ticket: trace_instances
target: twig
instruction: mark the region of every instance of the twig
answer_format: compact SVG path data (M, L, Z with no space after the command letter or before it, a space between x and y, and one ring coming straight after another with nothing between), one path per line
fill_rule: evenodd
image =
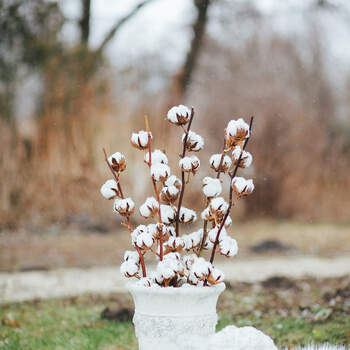
M97 49L96 52L97 55L100 55L103 51L105 47L108 43L115 35L120 28L130 19L137 14L140 9L154 0L145 0L140 3L134 8L125 16L118 20L118 21L110 30L107 34L106 36Z
M151 142L152 140L148 117L149 116L145 115L145 120L146 130L148 133L148 146L149 158L148 165L150 169L152 165L152 155ZM162 226L161 210L161 206L159 193L156 181L155 181L152 176L152 181L155 194L157 202L158 202L158 221ZM161 262L163 259L163 236L162 232L161 232L159 240L159 256Z
M122 189L119 179L119 177L113 169L110 164L108 160L107 154L104 148L103 147L103 152L105 156L105 160L111 172L117 183L119 192L120 192L120 196L123 200L124 199L124 195ZM138 247L135 245L137 251L139 255L140 261L141 264L143 277L146 277L146 269L143 255ZM127 226L129 230L130 233L134 232L131 224L129 214L127 217Z
M105 158L105 160L111 172L117 183L118 189L120 193L121 198L124 198L123 192L120 184L119 177L113 169L110 163L109 163L107 154L104 148L103 147L103 151Z
M221 224L218 230L215 241L212 251L211 255L210 262L213 263L215 256L216 249L218 244L221 231L225 224L226 220L230 213L231 207L232 209L233 200L233 196L232 179L236 176L243 152L245 149L251 136L251 131L254 117L251 117L250 121L249 130L249 136L245 141L239 157L233 172L230 175L230 189L229 202L229 206Z
M201 256L202 251L204 248L205 243L207 236L207 220L204 220L203 225L203 236L201 244L198 251L197 256ZM225 148L226 144L225 138L224 137L224 141L222 153L218 169L216 178L219 179L220 179L220 175L222 170L222 166L225 154L226 154ZM207 208L210 202L207 199L207 203L206 206Z
M176 237L180 236L179 235L179 223L180 211L183 199L184 192L185 186L185 173L183 170L181 173L181 179L182 183L180 195L178 203L178 206L175 221L175 227ZM183 147L182 158L184 158L186 154L186 147L188 136L190 130L194 115L194 109L192 106L191 113L191 114L188 126L185 135L183 143Z
M224 142L223 149L220 161L218 170L217 175L217 179L220 179L220 177L222 170L222 166L223 162L226 152L225 148L226 144L226 141L224 137Z

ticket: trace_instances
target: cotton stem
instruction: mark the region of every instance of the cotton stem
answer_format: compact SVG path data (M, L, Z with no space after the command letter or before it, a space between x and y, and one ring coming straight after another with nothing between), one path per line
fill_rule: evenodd
M178 238L179 234L179 222L180 212L184 194L185 186L185 173L183 170L181 173L181 182L182 180L180 196L179 198L177 210L175 221L175 229L176 235ZM184 158L186 154L186 147L188 136L190 130L194 115L194 109L192 106L190 119L188 125L183 142L183 149L182 156L180 157Z
M124 195L122 189L119 178L119 173L118 176L111 166L108 160L107 154L104 148L103 147L103 151L105 158L105 160L111 172L117 183L119 192L122 199L124 199ZM142 254L140 250L136 245L136 249L137 251L139 256L142 269L142 271L143 277L147 277L143 254ZM128 215L127 218L127 226L131 235L132 231L133 233L133 229L130 221L130 217Z
M211 255L210 262L213 263L215 256L217 246L219 242L220 235L223 227L224 227L226 220L230 213L233 203L233 194L232 181L234 177L235 177L238 170L243 152L245 149L251 136L251 131L254 117L251 117L250 121L249 132L249 136L245 141L236 165L232 173L229 174L230 178L230 187L229 202L229 206L221 224L218 230L215 241L212 251Z
M152 140L148 117L149 116L145 115L145 121L146 129L148 133L148 146L149 160L148 164L149 168L150 169L152 165L152 148L151 146ZM152 176L152 182L155 195L156 199L158 203L158 221L161 226L161 230L163 225L161 215L161 206L159 192L156 181L155 181ZM161 262L163 259L163 236L162 231L159 238L159 256Z

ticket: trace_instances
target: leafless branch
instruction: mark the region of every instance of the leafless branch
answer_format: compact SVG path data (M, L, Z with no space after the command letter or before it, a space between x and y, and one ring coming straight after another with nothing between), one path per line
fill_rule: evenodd
M229 202L229 206L217 233L215 242L212 251L211 255L210 262L213 263L215 256L216 249L218 244L221 231L225 224L226 220L230 213L231 207L232 209L233 200L233 196L232 179L235 177L238 170L243 152L245 149L251 136L251 131L254 117L251 117L250 121L249 132L249 136L245 141L239 157L233 172L230 175L230 187Z
M101 54L104 50L107 44L113 39L115 35L124 24L138 13L144 6L149 4L150 3L155 0L145 0L140 3L134 8L126 15L117 21L107 34L96 51L97 54Z
M176 235L178 238L179 234L179 223L180 211L183 199L184 192L185 186L185 175L184 171L182 171L181 176L181 182L182 180L180 196L179 198L178 205L175 222L175 229ZM191 114L186 133L183 142L183 147L182 158L184 158L186 154L186 147L188 136L190 130L194 115L194 109L192 106L191 113Z

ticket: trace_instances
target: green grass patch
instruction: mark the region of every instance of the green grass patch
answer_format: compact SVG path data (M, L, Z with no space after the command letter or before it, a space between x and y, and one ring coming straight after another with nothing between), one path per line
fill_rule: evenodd
M313 280L289 281L289 287L242 284L236 284L233 289L229 286L218 302L219 320L217 331L230 324L238 326L254 326L272 337L278 346L292 349L295 344L305 345L312 342L350 345L350 307L348 279L334 279L332 280ZM93 296L11 304L0 307L0 350L129 350L138 348L133 326L131 322L116 322L100 319L101 312L107 305L111 308L133 307L130 296L118 294L105 297Z
M133 325L129 322L122 322L118 323L100 319L101 310L107 305L102 302L92 303L87 303L77 298L77 302L71 303L60 300L53 300L37 303L29 303L15 304L7 306L1 310L0 315L2 322L0 334L0 349L17 350L95 350L137 349L137 343L134 333Z

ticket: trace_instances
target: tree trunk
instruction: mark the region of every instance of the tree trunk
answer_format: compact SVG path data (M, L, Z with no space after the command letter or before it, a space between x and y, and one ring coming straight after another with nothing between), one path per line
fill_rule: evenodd
M210 0L194 0L194 4L197 10L197 18L192 26L193 30L193 36L190 48L188 52L184 63L181 69L175 77L173 86L172 99L173 100L171 104L176 104L180 102L185 98L188 86L189 86L196 64L198 60L208 18L208 9L210 4Z
M91 4L91 0L81 0L82 9L82 13L81 18L79 24L80 24L81 40L81 44L84 45L88 45L88 43L90 32L90 28Z

